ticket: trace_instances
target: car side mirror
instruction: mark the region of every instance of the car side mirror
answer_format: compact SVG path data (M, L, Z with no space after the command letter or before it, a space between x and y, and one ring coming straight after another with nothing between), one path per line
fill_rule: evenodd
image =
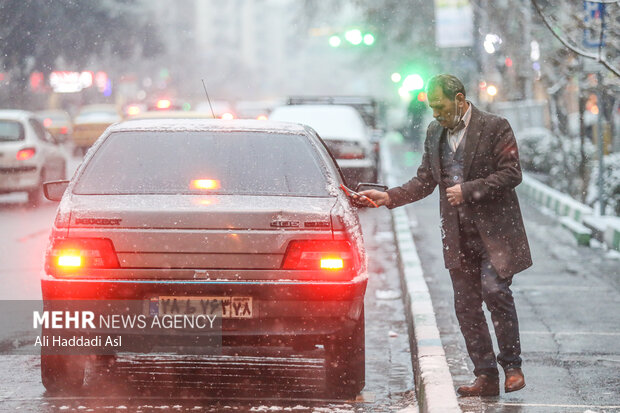
M43 185L44 194L47 199L51 201L60 201L64 193L68 186L69 182L68 180L62 180L58 181L54 181L46 182Z
M363 182L357 184L355 191L358 192L366 190L373 189L380 191L386 191L388 188L388 186L380 184L374 183L363 183Z

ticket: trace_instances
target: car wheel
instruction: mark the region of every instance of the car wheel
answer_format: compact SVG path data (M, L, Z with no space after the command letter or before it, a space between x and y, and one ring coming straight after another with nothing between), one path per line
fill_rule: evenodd
M328 340L325 345L326 354L325 361L327 389L331 394L336 396L355 397L365 387L365 340L364 309L356 324L351 336L341 337L335 337Z
M42 202L44 197L43 190L43 182L45 182L45 171L46 170L42 169L37 186L33 188L27 192L28 198L28 205L33 207L39 206Z
M41 375L42 383L47 390L53 393L67 391L74 391L78 390L83 386L86 360L86 356L74 355L41 355Z

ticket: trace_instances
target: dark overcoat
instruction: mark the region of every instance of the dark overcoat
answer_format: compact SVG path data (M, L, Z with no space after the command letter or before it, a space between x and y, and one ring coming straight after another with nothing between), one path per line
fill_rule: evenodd
M472 112L465 136L464 163L462 190L465 204L461 206L466 214L473 219L495 269L501 277L509 277L531 266L532 262L530 251L515 188L522 180L518 151L515 136L507 120L499 116L481 111L470 103ZM422 162L417 171L417 175L401 186L389 189L390 203L387 208L392 208L416 201L429 195L439 186L441 222L445 265L448 269L458 268L461 264L461 255L459 221L457 208L450 205L446 195L447 186L442 182L440 159L441 149L440 142L445 130L436 120L428 126Z

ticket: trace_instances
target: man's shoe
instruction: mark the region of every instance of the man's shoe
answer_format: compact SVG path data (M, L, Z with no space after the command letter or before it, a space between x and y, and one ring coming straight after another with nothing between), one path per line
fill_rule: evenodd
M525 387L526 384L522 370L519 368L512 368L505 371L506 378L505 381L505 392L507 393L517 391Z
M491 377L484 374L480 374L471 385L460 386L457 390L457 393L462 396L495 396L499 395L499 377Z

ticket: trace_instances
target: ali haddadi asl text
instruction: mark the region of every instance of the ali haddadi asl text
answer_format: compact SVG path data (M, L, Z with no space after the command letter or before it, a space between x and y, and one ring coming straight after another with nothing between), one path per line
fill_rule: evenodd
M122 336L106 336L105 343L101 335L87 338L83 336L74 336L70 338L66 338L61 336L37 336L34 346L47 347L122 347Z

